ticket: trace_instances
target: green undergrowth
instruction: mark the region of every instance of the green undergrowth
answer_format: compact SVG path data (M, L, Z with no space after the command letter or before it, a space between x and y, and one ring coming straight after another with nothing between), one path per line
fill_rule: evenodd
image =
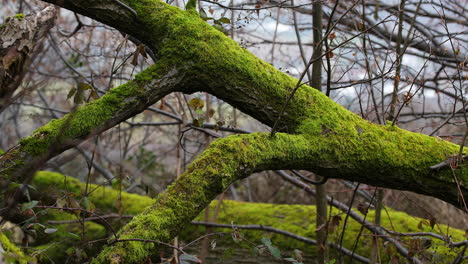
M254 224L267 226L288 231L311 239L315 239L315 206L301 205L282 205L255 203L249 203L223 200L216 222L220 223L242 225ZM90 201L96 206L96 212L106 212L117 211L124 215L129 214L135 215L140 213L155 201L148 197L125 193L111 188L90 185L89 189L94 190L89 197ZM443 235L449 235L453 241L457 242L464 239L464 231L437 224L433 229L428 225L428 221L411 216L405 213L387 209L388 214L384 213L382 220L383 226L391 230L402 232L432 232ZM64 176L57 173L41 171L37 173L32 183L41 191L61 193L60 189L72 193L79 201L85 188L84 184L73 178ZM294 249L299 249L305 252L314 252L314 248L296 240L277 234L260 231L247 231L241 230L243 237L259 245L262 237L266 236L270 237L274 245L279 247L286 255ZM429 263L447 263L456 257L457 249L451 249L441 240L432 240L432 246L418 253L428 258ZM351 250L361 227L355 221L350 218L345 234L343 246ZM204 235L205 227L191 225L181 230L181 239L187 242ZM371 243L371 234L365 229L360 238L356 252L361 255L368 256ZM333 209L332 214L341 218L340 225L335 231L329 233L329 241L337 243L345 215L337 209ZM243 246L235 244L229 236L218 239L220 245L234 248ZM391 245L380 243L381 255L384 260L389 252L396 252ZM415 243L416 239L404 238L403 242L408 248ZM374 214L372 209L366 219L372 221ZM204 222L204 214L202 213L195 220ZM214 201L210 204L212 213L218 202ZM115 203L119 196L123 197L120 203ZM150 226L155 224L148 221L145 226ZM221 229L225 232L233 232L229 229ZM116 205L122 205L121 209Z
M104 226L91 221L83 222L77 222L65 224L52 224L47 221L76 221L83 217L78 211L73 214L54 209L47 209L47 212L42 211L37 219L42 225L33 225L36 231L37 237L32 245L37 252L35 253L40 263L53 263L49 260L53 260L56 263L84 263L90 257L95 256L106 241L90 242L105 238L109 235Z
M36 261L33 257L27 256L23 253L21 249L17 247L14 243L11 242L9 238L4 232L4 230L0 230L0 251L1 249L0 260L2 257L4 262L1 263L10 263L25 264Z
M128 215L135 215L142 212L147 207L151 205L154 201L150 197L127 193L126 192L94 184L90 184L87 190L90 190L89 199L97 210L102 213L117 212ZM86 188L84 184L78 180L72 177L67 177L59 173L44 171L38 171L32 181L34 186L43 192L46 192L48 197L52 196L57 199L64 196L64 193L71 195L80 201Z
M316 212L315 206L307 205L284 205L240 202L223 200L215 223L242 225L253 224L267 226L288 231L301 236L314 239L316 228L315 224ZM447 235L455 242L464 241L464 231L437 224L433 229L426 220L411 216L405 213L387 209L382 218L382 226L391 230L399 232L431 232L442 235ZM310 253L316 251L314 247L288 237L278 234L262 231L240 230L244 238L260 246L262 237L270 237L274 245L278 247L287 256L295 249L299 249L304 252ZM415 254L431 263L451 263L456 257L460 249L451 249L441 240L432 239L431 246L424 250L419 251ZM345 232L343 247L352 249L362 226L350 217ZM364 230L357 245L356 253L368 257L370 253L371 241L372 237L369 231ZM341 218L340 225L334 231L329 230L328 240L338 245L344 221L345 214L339 210L334 208L331 215ZM181 237L188 241L204 235L205 227L192 225L182 232ZM396 254L395 248L387 243L380 242L380 255L384 263L388 261L392 254ZM242 247L234 242L228 235L227 240L217 238L218 244L227 247L237 248ZM424 239L417 242L417 238L403 238L401 243L409 249L417 243L423 243ZM210 232L217 232L221 231L232 232L232 228L214 228ZM371 221L375 217L372 209L366 217ZM205 216L202 212L195 220L204 222ZM215 209L217 200L210 204L212 213ZM332 256L336 256L336 251L332 250Z

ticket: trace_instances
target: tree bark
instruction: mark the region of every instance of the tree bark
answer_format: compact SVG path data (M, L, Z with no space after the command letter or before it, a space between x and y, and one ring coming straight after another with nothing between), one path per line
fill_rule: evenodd
M28 68L31 64L33 59L38 52L37 46L45 35L54 24L56 16L56 9L52 7L48 7L34 15L30 15L18 14L13 17L8 18L5 24L0 25L0 114L13 100L13 95L21 83Z

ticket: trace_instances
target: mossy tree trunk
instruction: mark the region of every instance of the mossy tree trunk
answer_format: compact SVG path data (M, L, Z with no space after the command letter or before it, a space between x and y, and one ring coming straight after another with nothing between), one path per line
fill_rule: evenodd
M121 230L120 239L133 238L148 239L168 242L212 200L233 182L258 171L282 169L307 169L325 177L345 179L388 188L403 189L437 197L461 208L460 197L467 194L468 169L463 165L454 170L446 169L434 171L428 167L444 161L460 150L458 146L442 140L402 130L393 125L381 126L369 123L335 103L318 91L303 84L295 95L279 122L279 132L273 138L267 133L234 136L214 141L164 193L160 194L153 204ZM178 91L189 93L203 91L213 94L267 125L273 126L291 89L295 87L297 81L257 58L199 18L194 10L184 11L156 0L47 0L52 3L93 18L138 38L153 50L158 59L156 64L137 76L134 80L113 90L101 98L76 110L72 113L41 128L0 157L0 177L3 187L12 182L22 182L29 173L46 160L94 135L107 129L142 111L168 93ZM116 243L104 249L94 263L139 263L153 253L156 245L138 242ZM462 186L457 186L453 178L457 177Z

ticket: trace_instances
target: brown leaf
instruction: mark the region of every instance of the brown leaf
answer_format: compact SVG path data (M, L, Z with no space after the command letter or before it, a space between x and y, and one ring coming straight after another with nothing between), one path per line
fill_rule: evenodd
M193 126L198 127L202 127L203 125L203 120L201 119L194 119L192 123Z
M399 264L400 262L399 256L397 255L393 255L391 258L390 263L393 264Z
M146 60L148 57L148 56L146 52L145 46L142 44L140 45L139 45L137 49L140 55L141 54Z
M163 110L165 106L165 98L162 98L161 101L159 108L161 110Z
M93 89L90 94L91 98L93 98L95 100L99 99L99 96L95 90Z
M199 98L194 98L189 101L189 106L195 110L200 109L202 109L204 106L204 101Z
M93 90L93 87L90 85L86 83L79 83L78 86L78 90L81 91L89 90Z
M56 206L60 208L63 208L67 206L67 202L66 198L65 198L61 197L63 198L58 198L56 201Z
M436 218L434 217L433 216L430 220L430 225L432 229L433 229L435 225L437 222Z
M418 224L418 226L417 224L418 229L422 230L423 228L422 224L423 226L423 221L421 220Z
M367 205L363 203L359 203L357 207L358 211L365 215L368 213L368 209L369 205L368 207Z
M29 217L31 217L35 215L34 211L31 209L26 209L26 210L22 212L22 215Z
M208 115L210 118L213 117L216 112L214 109L209 109L208 114Z
M362 31L362 29L363 31L365 27L363 23L361 22L359 23L358 24L358 29Z
M2 61L2 67L6 70L8 70L13 63L18 60L21 55L16 49L16 47L12 47L8 49L7 53L3 56Z
M134 52L133 57L131 63L132 65L137 66L138 64L138 60L139 52Z
M337 215L333 215L335 216L332 216L330 221L329 228L328 228L330 233L332 233L336 230L339 225L341 220L342 220L341 216Z

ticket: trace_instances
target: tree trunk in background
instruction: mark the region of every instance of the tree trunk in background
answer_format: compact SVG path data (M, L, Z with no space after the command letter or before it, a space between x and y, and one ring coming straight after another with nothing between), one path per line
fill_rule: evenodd
M316 220L318 229L317 230L317 263L322 264L326 263L328 260L328 248L327 243L328 227L327 223L328 221L327 202L326 183L316 186L317 196L316 194L317 213ZM311 86L320 91L322 86L322 58L321 60L323 46L322 43L322 5L320 1L315 1L313 5L313 45L314 49L313 51L312 60L316 60L312 66L312 75Z

